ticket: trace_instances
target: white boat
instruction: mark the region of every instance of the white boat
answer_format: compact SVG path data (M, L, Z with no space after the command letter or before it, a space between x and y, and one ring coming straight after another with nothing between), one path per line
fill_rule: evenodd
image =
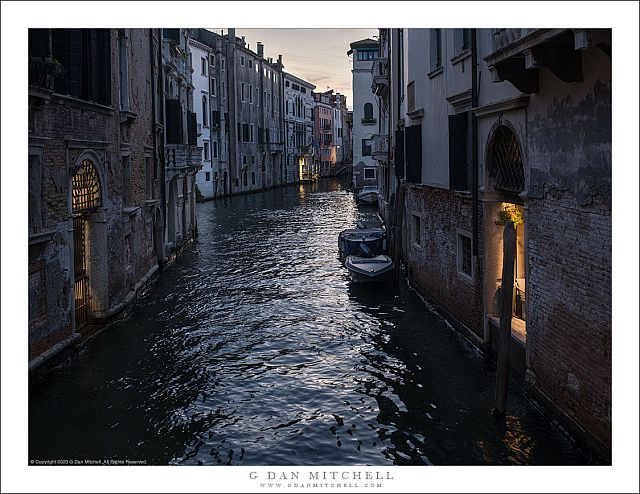
M377 187L373 186L366 186L357 194L358 202L364 204L376 204L378 201L378 191Z
M385 281L391 278L393 271L393 261L388 255L379 255L371 257L363 257L351 255L346 257L345 266L348 270L352 280L357 283L361 283Z

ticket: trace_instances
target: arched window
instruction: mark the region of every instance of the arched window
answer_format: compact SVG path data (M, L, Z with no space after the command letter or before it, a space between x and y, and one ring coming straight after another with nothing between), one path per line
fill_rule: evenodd
M364 106L364 119L367 120L373 120L373 105L370 103L366 103Z
M202 101L202 106L203 124L204 126L208 126L208 116L207 101L207 97L203 94Z
M524 189L525 181L521 150L516 137L512 130L502 124L497 128L492 137L488 148L487 161L487 172L494 188L508 192L519 193Z
M74 175L72 179L72 212L76 214L87 212L100 206L101 204L101 191L99 179L94 163L89 159L84 159L79 169Z

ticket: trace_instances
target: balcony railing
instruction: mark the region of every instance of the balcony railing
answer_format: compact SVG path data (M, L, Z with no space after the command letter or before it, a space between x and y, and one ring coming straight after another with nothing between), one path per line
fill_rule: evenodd
M377 120L378 119L372 118L362 118L361 120L361 124L364 125L372 125L376 124Z
M185 168L197 168L202 166L202 156L203 148L191 145L183 144L167 144L165 147L165 166L168 168Z

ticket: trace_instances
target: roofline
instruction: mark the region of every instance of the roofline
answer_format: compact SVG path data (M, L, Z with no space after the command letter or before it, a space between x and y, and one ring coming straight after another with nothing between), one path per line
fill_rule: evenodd
M312 89L313 91L317 87L313 84L290 73L283 71L283 74L282 74L284 78L289 78L294 79L298 82L306 85L307 87Z

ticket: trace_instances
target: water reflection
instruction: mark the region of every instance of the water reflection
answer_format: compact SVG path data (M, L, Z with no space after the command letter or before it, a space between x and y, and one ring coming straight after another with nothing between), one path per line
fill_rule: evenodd
M502 425L492 418L494 378L477 355L406 286L362 287L351 283L336 254L338 232L359 220L376 223L375 209L358 209L352 196L338 182L323 182L285 188L198 205L200 237L138 302L130 317L96 337L70 365L59 369L30 391L30 454L31 458L144 459L149 463L191 465L325 465L560 464L586 463L590 461L528 406L518 392L510 394L509 415Z

